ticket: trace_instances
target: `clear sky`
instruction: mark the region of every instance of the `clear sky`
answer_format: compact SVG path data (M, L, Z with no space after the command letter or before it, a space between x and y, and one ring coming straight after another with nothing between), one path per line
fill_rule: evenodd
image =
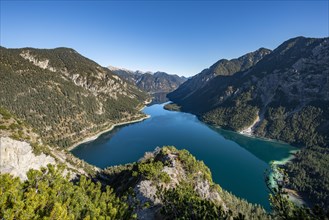
M31 47L42 48L68 47L73 48L83 55L95 61L103 66L111 65L134 70L151 71L163 71L174 74L189 76L197 74L203 69L208 67L221 58L231 59L263 47L273 49L284 41L297 36L316 37L328 37L328 13L329 9L328 1L283 1L279 0L271 1L138 1L13 1L1 1L1 46L9 48Z

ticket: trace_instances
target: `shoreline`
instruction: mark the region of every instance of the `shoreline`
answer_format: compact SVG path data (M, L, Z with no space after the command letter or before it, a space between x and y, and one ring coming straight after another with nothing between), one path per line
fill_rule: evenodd
M290 188L284 188L284 190L287 194L287 199L292 202L296 205L299 206L308 205L307 201L303 199L303 197L296 191ZM242 131L238 132L227 130L225 131L233 132L242 135L246 137L259 139L267 141L281 143L290 145L290 144L280 140L267 138L263 137L258 137L260 136L255 135L250 127L248 127L248 131L246 132L247 128ZM288 163L292 161L297 157L294 155L302 149L295 149L289 151L289 156L284 158L280 160L273 160L272 163L275 169L276 168L281 166L285 166ZM274 170L273 171L269 173L268 177L270 178L270 186L273 187L275 186L275 181L274 183L273 177L279 173ZM220 127L215 126L219 129Z
M297 150L293 150L289 151L289 155L290 154L287 158L283 158L282 160L278 161L279 160L273 161L273 165L284 165L291 161L296 157L295 154L296 153L300 151L300 149L295 149Z
M307 203L298 192L290 188L286 188L282 189L287 193L287 199L295 204L295 205L300 206L307 205ZM289 153L291 154L286 158L281 159L283 160L277 161L273 161L273 163L272 163L275 169L279 166L284 166L291 161L296 158L295 153L299 152L301 150L291 150ZM269 175L270 181L270 185L272 186L276 185L275 184L273 180L273 176L277 175L279 173L275 170L273 170Z
M87 143L92 141L96 139L101 135L114 129L115 127L128 124L131 124L143 121L151 117L150 115L147 115L143 117L142 118L129 121L125 121L113 124L108 128L97 133L91 136L85 138L81 141L78 142L74 144L65 150L70 151L71 151L78 146L84 143ZM146 106L142 107L145 108L145 107Z
M277 175L279 173L276 170L277 167L283 166L287 164L289 162L293 160L296 156L294 154L300 150L292 150L290 151L289 152L289 156L280 160L273 160L269 165L273 164L274 169L270 169L272 170L269 174L270 181L270 185L273 186L275 185L275 183L273 179L273 176Z
M257 112L257 116L256 118L251 125L245 128L238 132L239 133L246 136L253 136L255 126L260 122L260 118Z
M290 144L281 140L268 138L263 136L260 136L256 135L252 132L249 134L243 133L239 131L237 131L225 129L219 126L209 124L205 122L201 121L202 122L208 126L215 127L213 128L225 130L226 132L230 132L241 135L245 137L247 137L262 140L270 142L278 143L282 144L286 144L291 146L295 148L297 148L297 147ZM289 153L294 153L293 150Z

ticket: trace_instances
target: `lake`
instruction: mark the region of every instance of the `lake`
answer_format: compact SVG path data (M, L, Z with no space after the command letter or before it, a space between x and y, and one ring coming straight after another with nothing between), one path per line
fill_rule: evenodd
M280 161L286 159L295 148L287 144L257 138L249 137L233 132L209 126L198 120L196 116L188 113L168 111L163 108L164 104L157 104L144 108L143 112L151 116L149 119L136 123L117 127L111 131L103 134L94 141L82 144L70 151L76 156L98 167L103 168L114 165L124 164L136 161L143 156L145 152L152 151L158 146L163 146L167 145L174 146L179 149L186 149L192 153L198 160L202 160L211 170L214 182L218 183L221 187L239 197L243 198L252 203L256 203L262 205L266 210L270 210L270 206L268 200L268 194L264 180L264 172L269 166L270 161Z

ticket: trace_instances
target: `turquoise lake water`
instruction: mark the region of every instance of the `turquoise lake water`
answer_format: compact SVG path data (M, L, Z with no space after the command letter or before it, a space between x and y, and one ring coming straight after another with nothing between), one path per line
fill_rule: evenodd
M145 152L152 151L158 146L163 146L167 145L174 146L179 149L186 149L192 153L198 160L203 160L212 172L213 180L217 183L224 189L231 192L237 196L243 198L252 203L256 203L262 205L266 210L270 209L268 198L268 194L264 180L264 172L269 166L270 161L276 160L280 161L290 156L290 151L297 149L287 144L255 138L249 137L233 132L209 126L199 121L197 117L191 114L187 113L168 111L163 109L164 104L157 104L145 108L143 112L151 116L150 118L138 123L131 124L118 127L107 133L102 134L99 138L91 142L82 144L70 151L76 156L98 167L103 168L110 166L128 163L136 161L143 156Z

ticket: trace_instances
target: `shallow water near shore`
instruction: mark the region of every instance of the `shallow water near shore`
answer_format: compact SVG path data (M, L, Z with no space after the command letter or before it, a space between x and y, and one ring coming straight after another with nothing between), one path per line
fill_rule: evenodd
M103 168L110 166L134 162L143 156L145 152L152 151L159 146L172 145L179 149L187 149L199 160L203 160L206 165L210 168L214 181L219 184L224 189L231 192L237 196L243 198L252 203L256 203L262 205L266 210L270 210L270 206L268 200L268 194L264 180L264 172L268 168L271 161L280 161L290 157L290 152L297 149L287 144L252 137L248 137L237 133L209 126L199 121L196 116L188 113L167 111L163 109L164 104L155 104L144 109L143 112L151 116L142 122L116 127L111 131L103 134L94 141L82 144L70 151L76 156L98 167Z

